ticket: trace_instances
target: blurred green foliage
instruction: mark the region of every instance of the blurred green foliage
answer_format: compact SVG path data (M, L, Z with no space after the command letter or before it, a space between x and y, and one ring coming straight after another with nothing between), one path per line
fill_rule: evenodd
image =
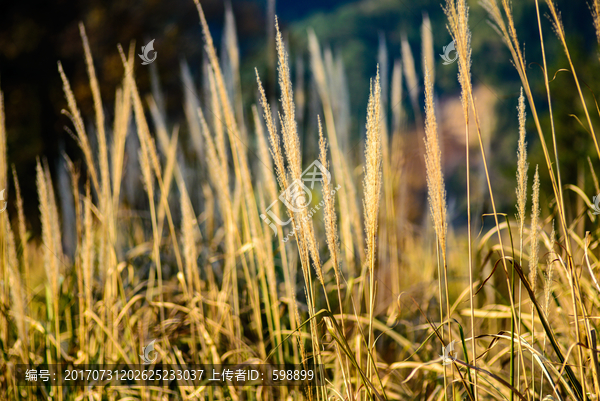
M375 75L380 31L384 33L390 58L389 69L394 59L401 57L400 38L404 32L410 43L420 80L422 85L421 56L421 31L422 13L427 12L431 20L435 50L438 54L452 40L446 28L446 18L439 0L410 1L406 0L365 0L340 7L333 13L318 13L292 26L289 40L291 49L305 49L307 40L306 30L310 27L314 29L322 44L331 48L343 57L346 67L355 123L363 124L368 92L368 77ZM497 121L492 138L490 159L498 192L508 194L499 202L509 207L513 203L517 137L517 101L521 84L508 50L487 19L487 14L478 2L470 1L470 26L472 34L472 78L474 86L483 85L493 91L497 100ZM569 69L568 60L547 16L547 6L540 0L541 23L547 60L558 152L561 165L561 175L564 182L577 182L578 169L584 169L587 188L591 188L592 181L587 159L589 155L597 170L599 164L571 72L560 70ZM570 53L585 94L589 112L598 133L600 126L594 95L600 91L600 74L599 51L590 10L584 1L556 1L557 8L561 11ZM528 72L546 140L553 152L547 98L542 69L543 64L535 1L513 1L516 31L524 49L529 68ZM442 65L442 58L436 57L436 91L439 96L460 96L456 64ZM538 135L528 106L528 135L531 178L537 163L545 165ZM547 193L551 193L549 181L543 174L546 169L542 167L542 183ZM410 104L405 97L402 107L410 109ZM405 83L403 94L408 94ZM582 126L573 115L582 120Z

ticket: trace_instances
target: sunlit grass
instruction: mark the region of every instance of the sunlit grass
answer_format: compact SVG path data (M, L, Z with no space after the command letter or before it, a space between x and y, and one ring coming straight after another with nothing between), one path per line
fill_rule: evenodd
M46 160L39 158L36 170L41 238L30 238L16 171L9 175L3 102L0 92L0 188L8 188L16 214L0 213L0 399L130 399L405 400L522 399L589 400L600 397L597 333L600 289L597 282L599 231L588 193L599 193L593 159L586 164L596 184L589 188L562 182L556 136L552 118L548 127L541 124L535 102L552 105L547 74L543 47L546 99L535 99L508 1L484 0L484 6L509 49L522 84L521 96L512 100L518 111L518 141L514 142L516 181L515 210L498 210L489 152L482 139L481 116L471 80L469 12L465 0L447 0L444 9L456 47L465 136L467 228L453 228L448 218L442 148L436 117L434 52L428 16L423 19L423 94L415 91L421 83L407 38L402 38L402 59L394 60L391 77L374 63L365 126L364 152L355 160L346 149L350 116L343 113L347 92L342 63L309 32L310 70L318 98L318 155L301 149L302 127L297 120L296 101L307 98L302 86L294 88L288 51L276 20L273 34L278 76L278 98L269 100L257 70L257 103L245 112L239 80L239 55L231 10L226 18L225 62L220 60L200 4L196 0L207 57L203 67L204 89L195 90L187 65L182 64L186 126L171 125L158 106L157 96L137 92L135 48L119 49L123 66L123 82L116 90L113 121L107 120L92 55L83 24L80 31L94 106L94 116L82 116L62 65L58 64L72 136L81 149L83 167L66 158L64 171L71 190L58 192ZM160 364L256 363L320 365L317 373L324 384L318 387L157 387L133 388L23 387L14 382L14 365L141 363L142 348L153 340ZM419 227L406 216L406 115L402 109L403 76L418 130L422 134L431 226ZM271 209L281 221L291 220L290 225L270 224L260 216L273 201L297 182L314 155L333 177L313 191L313 200L323 201L321 211L294 210L279 202ZM472 216L471 158L481 159L491 215ZM533 118L547 165L537 166L530 182L525 114ZM551 18L577 83L558 9L548 0ZM123 189L132 182L147 204L139 211L123 201ZM585 97L577 84L591 147L597 150L595 133ZM75 225L75 253L71 258L63 248L64 224ZM75 221L62 221L57 200L72 196ZM471 232L472 218L493 220L493 227L478 235ZM540 194L543 168L552 183L553 193ZM479 149L470 152L469 127L475 126ZM449 364L439 356L453 340L455 351ZM587 209L574 210L566 196L578 196ZM591 7L600 42L599 2ZM387 64L387 51L382 43L378 60ZM189 177L197 177L203 187L195 188ZM541 206L542 195L552 202Z

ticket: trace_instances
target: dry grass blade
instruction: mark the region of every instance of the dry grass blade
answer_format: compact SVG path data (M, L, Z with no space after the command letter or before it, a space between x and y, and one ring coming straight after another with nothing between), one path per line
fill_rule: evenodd
M44 247L44 267L50 287L48 303L52 309L50 313L54 322L54 330L55 338L60 338L59 291L59 282L60 268L59 261L61 256L59 252L60 233L56 233L58 225L54 195L51 182L47 178L48 171L43 169L38 158L36 169L37 173L37 180L38 194L40 202L40 219L42 223L42 236ZM57 362L61 360L60 342L57 342L56 353Z
M115 104L115 115L113 133L113 143L111 155L112 158L111 163L113 178L113 210L117 210L121 187L121 183L123 175L123 169L125 148L131 113L131 86L133 70L133 45L129 51L129 60L126 59L122 47L118 47L124 68L125 75L122 82L122 86L118 89Z
M431 77L432 82L435 82L435 65L434 42L432 28L430 19L428 14L424 12L423 17L423 21L421 27L422 53L422 65L423 71L428 71Z
M308 45L311 57L311 66L314 78L317 84L317 88L323 108L325 127L330 146L333 171L337 174L341 187L337 198L339 202L341 215L350 215L353 218L340 220L340 241L345 244L343 250L349 272L355 275L355 245L362 261L364 253L362 235L362 227L358 208L355 201L356 195L355 186L342 150L342 144L338 143L338 132L340 132L340 122L334 115L335 102L332 98L333 89L330 77L329 78L319 43L314 31L308 30ZM360 298L363 291L359 291ZM361 275L365 270L361 269ZM361 302L357 302L360 308Z
M392 133L395 134L399 132L403 117L402 114L403 109L401 104L402 98L402 65L401 60L395 60L392 72L391 91L391 103L393 106L393 116Z
M70 84L65 74L61 63L58 61L58 69L63 83L63 87L70 111L63 110L62 113L68 116L74 124L76 130L78 143L84 154L91 178L97 193L100 193L100 187L99 180L90 143L84 127L84 123L79 110L77 106L75 98L70 86Z
M8 254L7 259L12 305L15 314L13 318L15 319L19 337L23 342L23 346L21 354L22 363L29 363L28 338L28 326L25 321L27 315L24 292L20 273L18 269L18 261L14 235L6 213L3 217L7 238L6 242Z
M6 131L4 109L4 96L2 91L0 91L0 188L6 188L7 180L7 159L6 136Z
M469 9L466 0L447 0L444 10L449 22L448 28L450 33L455 40L459 66L459 81L462 89L461 98L464 116L467 127L469 123L469 104L472 110L482 159L484 172L491 203L498 239L501 257L501 262L505 275L511 310L511 331L515 332L514 328L516 327L516 335L520 337L520 328L518 324L514 296L514 279L510 280L514 274L509 275L509 268L507 262L507 258L501 233L497 207L495 201L486 152L482 137L482 132L479 113L478 115L471 79L471 32L468 25ZM510 364L510 375L511 385L514 385L514 353L511 353ZM518 354L521 366L525 369L522 350L519 342ZM490 0L493 9L496 0ZM511 32L515 31L511 24Z
M79 28L84 48L88 74L90 83L96 117L96 124L98 143L99 159L100 171L102 183L102 195L103 201L110 196L110 177L108 163L108 156L106 136L104 122L104 114L102 106L102 102L100 93L100 89L96 75L89 43L83 23L79 23ZM103 207L109 207L108 203Z
M198 99L199 99L187 62L183 61L180 68L181 72L182 85L184 94L184 110L192 143L198 158L204 158L204 143L200 129L200 125L197 114L197 111L200 106ZM218 97L215 91L211 91L215 96L217 105L213 100L212 108L215 114L215 128L220 127L222 132L222 118L220 114L221 109L218 103ZM214 74L210 75L212 84L214 80Z
M403 68L404 73L409 92L410 101L416 114L419 116L418 120L420 120L420 109L418 106L418 99L419 87L414 58L412 52L410 45L406 36L406 34L403 34L401 40L401 45Z
M22 252L21 256L24 274L25 278L24 282L26 287L29 287L28 282L30 280L29 263L29 252L27 244L28 237L26 227L26 222L20 186L16 171L13 165L12 170L15 189L17 204L18 230Z
M168 116L155 62L150 68L151 94L138 89L133 69L139 62L133 42L126 53L118 46L124 71L92 61L92 47L82 24L80 30L91 108L78 109L75 82L59 67L72 133L82 152L73 161L65 155L67 170L59 171L55 189L47 160L40 156L35 173L41 235L27 217L31 187L21 189L13 167L13 183L8 181L8 155L20 152L4 123L4 97L0 91L0 190L7 191L0 204L0 356L1 398L102 399L101 388L19 386L9 366L28 362L35 370L46 364L131 364L153 339L162 364L292 363L312 370L324 385L308 389L285 385L238 389L233 386L110 387L115 399L206 398L213 400L324 400L445 399L571 399L581 401L600 396L597 353L599 238L597 199L590 201L590 190L600 191L594 163L582 161L574 175L578 184L564 183L575 195L564 199L558 149L552 107L563 91L551 98L539 7L535 0L542 54L548 118L538 115L510 0L482 0L512 56L523 87L519 97L516 181L516 224L508 220L509 210L498 210L492 189L505 187L490 162L490 112L482 108L486 100L471 82L471 39L468 0L446 0L447 28L456 46L460 98L435 102L433 21L423 14L420 44L404 35L386 37L399 42L402 57L390 61L385 32L380 33L377 74L370 82L364 154L350 143L357 133L342 54L320 45L315 33L309 29L307 45L311 63L305 67L301 49L289 49L274 16L275 0L268 0L272 63L262 67L270 75L264 87L257 73L259 107L244 108L239 67L241 62L232 8L227 5L219 59L200 0L196 0L206 55L201 66L202 90L196 90L197 77L181 62L181 80L185 89L180 116ZM539 153L543 151L554 192L544 193L545 172L535 169L532 197L528 192L528 154ZM326 174L311 177L322 182L322 193L314 190L302 168L316 151ZM564 29L553 1L547 0L551 21L569 58ZM495 224L473 242L471 220L493 215ZM459 155L454 134L446 137L448 104L453 127L464 128L464 155ZM461 182L445 187L450 175L466 178L466 194L457 194L457 220L448 211ZM526 117L533 117L539 137L530 150L526 141ZM122 74L111 105L110 88L103 87L100 77ZM594 24L600 43L600 0L590 0ZM425 159L415 163L414 141L423 132ZM414 121L408 122L402 109L404 89L414 109ZM448 367L447 350L454 336L460 348ZM295 203L300 192L310 191L311 205ZM552 149L547 148L542 126L552 128ZM560 228L548 235L544 228L556 217ZM423 67L424 95L420 91L416 68ZM397 294L405 292L415 301L408 307ZM513 227L519 230L520 245L512 242ZM470 209L473 200L491 213ZM429 207L419 200L426 186ZM477 151L469 137L476 134L480 145ZM455 111L462 108L464 120L456 121ZM291 67L289 54L296 55L296 70ZM243 118L251 109L253 124ZM471 335L466 337L463 329L469 322ZM542 258L540 241L549 252ZM411 43L421 54L412 56ZM445 356L438 359L440 342Z
M580 99L588 124L589 131L595 146L599 158L600 160L600 150L595 133L594 127L591 120L586 103L579 81L579 79L572 61L571 55L567 45L565 33L560 13L557 10L553 0L545 0L550 10L551 19L555 32L560 40L570 65L570 69L573 75ZM597 0L596 1L596 7L597 5Z
M447 258L446 248L447 234L447 216L446 193L443 177L438 131L433 100L433 80L426 69L425 74L425 156L426 177L428 190L428 198L429 206L433 221L437 240L438 258L438 280L439 284L440 319L443 320L442 293L442 274L440 271L440 263L439 256L441 256L441 266L443 269L443 280L445 293L447 321L449 326L451 311L450 306L448 283ZM452 340L452 333L449 327L450 343ZM444 381L446 384L446 371L444 367ZM442 332L441 339L443 344L443 330Z
M560 363L564 365L564 369L567 374L571 387L577 396L579 400L587 399L583 396L581 384L577 379L569 364L565 364L565 357L564 357L553 330L552 329L541 306L538 302L533 289L526 278L524 273L519 265L515 264L514 266L515 270L518 274L520 279L529 295L531 301L536 310L542 324L547 337L550 341L552 347L559 359Z
M86 194L84 201L83 237L82 244L82 249L80 253L82 272L85 301L85 307L91 311L93 307L93 302L92 293L94 285L93 278L93 267L94 249L93 245L94 241L94 231L92 215L92 203L89 184L88 182Z

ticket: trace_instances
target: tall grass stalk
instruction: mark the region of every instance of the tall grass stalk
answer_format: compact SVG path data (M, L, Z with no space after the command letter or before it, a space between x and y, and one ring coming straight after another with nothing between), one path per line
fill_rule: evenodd
M553 0L546 0L546 3L550 11L551 21L556 34L559 39L569 62L571 72L573 76L584 112L587 120L589 132L591 136L600 160L600 148L598 144L594 129L583 93L580 85L578 76L569 51L566 41L564 26L562 22L560 14L557 10Z
M337 227L337 218L333 196L335 192L330 180L324 180L322 189L323 193L324 209L324 218L326 237L326 241L333 265L340 312L340 316L342 336L346 336L346 326L344 316L344 304L342 300L342 273L340 269L339 241ZM339 344L335 345L340 358L341 372L346 390L347 397L352 400L353 394L352 384L350 378L351 374L347 355L342 355ZM319 117L318 121L319 131L319 160L326 169L330 168L327 156L327 143L323 135L321 122Z
M423 21L421 27L422 55L422 71L429 71L432 81L435 82L435 62L434 41L432 28L431 21L428 14L424 12L423 17Z
M421 121L420 107L418 105L419 83L416 71L415 63L413 54L409 43L405 33L401 38L401 49L403 66L403 70L408 88L409 96L417 121Z
M536 165L536 170L534 176L532 195L531 227L530 234L530 248L529 273L529 282L535 293L537 281L537 275L539 256L539 227L540 207L539 203L540 191L540 180L539 176L538 165ZM532 364L532 392L535 396L535 368ZM532 307L532 338L535 338L534 311Z
M371 81L371 90L367 110L366 137L364 177L364 202L363 200L366 241L366 265L368 266L369 284L368 302L369 322L368 343L367 348L369 357L368 362L367 372L371 372L371 365L376 370L376 361L371 357L374 353L373 344L373 321L374 317L376 238L378 223L379 205L382 182L381 181L382 168L380 108L381 91L379 71L378 69L375 81Z
M362 273L362 269L357 272L355 257L356 251L360 255L359 266L364 266L364 247L361 237L362 229L358 218L359 214L354 199L356 195L352 178L348 172L349 168L343 156L341 148L338 142L338 132L333 111L333 101L331 97L324 64L319 43L313 31L308 32L309 49L311 57L311 67L317 84L317 88L323 108L325 127L330 148L333 170L341 180L341 187L336 198L339 200L340 213L343 215L347 213L355 218L340 219L340 240L344 245L343 250L347 265L349 274ZM362 291L359 290L358 301L359 308ZM353 249L356 245L358 250ZM363 284L361 280L361 289Z
M266 202L277 198L276 180L273 174L273 165L266 141L263 124L259 117L256 105L254 105L252 111L255 127L260 159L264 163L261 163L261 169L263 180L263 187L265 192L261 198L260 210L265 210L266 206ZM274 255L273 248L267 245L273 241L270 229L265 228L263 232L268 266L267 271L271 301L270 302L272 306L277 306L280 302L277 295ZM293 299L294 285L291 280L287 255L286 247L284 246L279 248L280 250L283 268L285 291L287 297L290 301ZM278 344L282 343L281 328L281 316L279 312L279 308L273 308L274 329ZM298 327L294 312L290 316L290 324L293 331ZM294 342L292 349L295 362L298 363L298 349ZM276 226L276 237L283 238L283 231L281 225ZM278 217L281 215L280 206L278 202L274 205L274 211ZM280 360L283 361L283 350L279 348L278 352ZM284 344L284 349L288 351L287 344Z
M556 142L556 136L553 112L552 109L552 102L547 70L547 62L540 15L539 4L538 0L535 1L536 7L536 13L539 30L540 41L543 61L544 76L544 80L547 96L550 119L550 124L552 132L552 137L557 173L556 174L559 189L562 197L562 182L558 154L558 150ZM532 365L532 377L531 384L533 393L535 396L535 382L534 365ZM535 328L532 323L532 337L535 338ZM531 313L533 323L534 312L533 306ZM537 171L537 165L536 167L536 173ZM522 267L524 265L520 263Z
M446 193L441 162L441 153L439 143L437 124L433 100L433 82L428 70L425 70L425 161L427 180L429 205L434 225L437 241L437 247L439 251L438 261L443 269L443 276L446 304L446 319L448 323L449 343L453 342L450 324L450 304L448 286L448 271L446 246L447 242L447 214ZM444 381L446 386L445 367L444 369ZM442 299L440 299L440 310L444 309L441 306ZM444 391L446 394L446 387Z
M522 87L518 101L518 108L519 134L517 154L517 170L516 174L517 182L516 194L517 200L517 220L519 224L519 265L523 266L523 255L524 233L526 214L527 186L528 176L527 174L529 165L527 161L527 145L525 140L526 134L525 125L526 121L525 100L523 94ZM521 325L522 301L522 284L519 280L518 305L519 303L518 318L518 326L520 331ZM520 385L520 372L517 366L517 381ZM535 338L534 329L532 324L532 337ZM534 366L532 363L532 380L534 375L533 372ZM535 395L535 386L533 383L533 392ZM532 308L532 323L533 321L533 310ZM514 279L514 271L513 273L513 281Z
M27 289L31 288L31 282L30 284L31 277L29 259L29 250L27 245L28 237L22 196L19 182L16 171L13 164L12 169L13 181L15 190L18 222L18 230L21 248L21 264L23 272L22 276L23 280L22 279L23 286ZM0 114L2 114L2 105L0 104ZM1 103L2 95L0 91L0 103ZM0 121L0 129L2 129L1 125L3 121ZM1 153L0 157L2 157Z
M502 236L491 182L486 153L481 134L480 118L478 114L473 93L470 70L471 66L471 34L468 25L468 6L465 0L446 0L445 12L449 22L448 28L456 43L456 47L458 56L459 72L459 80L461 87L461 98L464 112L468 112L468 106L470 103L472 111L481 152L483 166L484 168L494 219L497 230L498 241L500 246L501 262L505 273L511 310L511 328L517 324L517 320L513 292L513 288L509 274ZM514 385L514 353L511 357L511 385ZM519 355L523 365L523 356L519 340ZM516 334L520 339L520 330L517 325L517 330ZM468 123L468 117L464 116ZM515 393L511 393L512 399Z
M51 187L52 183L47 180L46 172L38 158L36 169L36 181L38 189L38 194L40 202L40 218L42 225L42 235L44 247L44 267L49 286L46 287L47 304L49 307L47 312L49 319L54 323L55 363L61 362L62 358L60 344L59 282L60 269L59 262L60 255L58 243L60 236L56 237L56 228L58 224L57 219L55 201Z
M571 281L574 285L579 280L573 273L571 238L571 234L567 227L564 202L562 194L562 186L558 183L545 141L526 71L525 62L517 36L512 15L512 9L508 0L502 0L502 7L507 19L506 23L495 0L487 0L483 3L491 17L497 30L507 45L512 56L514 64L519 74L525 90L540 139L551 181L556 201L560 227L563 233L567 255L567 270ZM577 355L578 355L580 383L571 375L570 369L566 368L571 382L579 397L583 397L585 390L584 374L582 364L583 359L582 350L578 346ZM576 295L580 288L577 284L571 291L573 308L576 315L575 328L579 337L579 311L580 307L584 316L582 320L588 329L588 324L584 304L576 301L582 299L580 294ZM564 31L558 15L552 4L548 5L554 10L552 19L557 33L566 53L568 52L564 38ZM585 331L589 339L589 330ZM585 108L585 103L582 97L582 103ZM572 69L575 78L575 71Z
M283 113L278 113L281 126L283 144L290 178L294 182L300 182L302 173L302 158L295 114L295 107L287 52L284 46L283 39L276 19L276 39L278 62L279 85L281 93L281 105ZM309 311L311 317L316 315L316 304L310 262L311 256L318 277L322 283L322 273L318 254L315 251L315 242L312 221L308 218L307 209L303 208L298 212L290 212L300 257L305 283L305 289ZM316 354L316 362L321 363L320 341L317 335L317 328L315 320L311 318L311 337L313 350ZM321 396L325 395L321 389Z
M597 152L600 160L600 150L588 109L579 81L579 79L568 48L564 28L560 14L552 0L545 0L549 9L554 30L560 41L569 62L570 68L588 124L588 128ZM591 344L591 340L592 334L585 305L582 300L579 282L579 280L575 272L571 257L572 253L569 253L570 276L575 286L573 287L573 303L576 316L576 327L579 335L579 322L577 303L578 298L587 339L585 340ZM581 380L585 390L585 384L583 368L583 351L581 347L578 347L578 352L580 367ZM600 398L600 383L594 378L594 384L596 396ZM593 370L596 371L597 367L596 364L592 364ZM594 376L596 378L600 372L595 372ZM591 351L590 349L590 357L592 357ZM577 290L578 294L574 294Z
M0 263L3 263L0 267L0 279L3 283L0 286L0 304L8 304L10 295L9 292L9 284L7 264L7 246L5 236L6 229L4 219L0 219ZM4 105L4 96L2 91L0 91L0 180L1 190L5 191L7 182L6 175L7 162L6 158L7 151L6 146L7 136L5 124ZM0 339L6 344L8 341L8 319L6 313L0 314Z
M546 269L546 275L544 285L544 311L547 318L549 317L550 299L552 292L552 288L554 276L554 270L555 262L557 257L554 250L556 239L554 224L552 224L552 230L549 239ZM544 383L544 375L542 375L540 382L540 401L542 398L542 391ZM546 343L548 336L544 336L542 348L542 353L546 353Z
M15 314L15 318L18 334L24 343L19 351L22 363L29 363L28 330L28 326L26 325L25 318L27 316L25 300L21 277L19 270L15 240L14 234L6 213L3 217L6 233L6 257L4 261L8 267L8 278L10 285L10 294Z
M286 170L279 136L273 123L270 106L267 101L266 96L257 72L257 77L264 115L267 126L278 181L285 194L291 182L299 182L302 172L301 165L302 161L299 140L295 118L295 109L288 62L288 58L278 26L276 24L276 38L278 62L279 82L281 93L281 102L283 113L278 115L281 124L283 148L288 166ZM292 221L292 227L297 243L305 285L310 322L312 349L316 356L317 363L321 363L320 341L317 335L316 321L312 318L316 315L315 297L310 262L312 256L318 279L323 279L318 255L315 251L315 242L312 224L308 218L306 208L299 211L287 210Z
M560 225L566 240L567 251L571 254L569 236L566 223L565 210L562 193L562 188L557 180L557 176L554 171L553 164L550 157L533 97L527 74L524 58L514 25L511 4L506 0L502 0L502 7L506 15L507 21L505 21L501 11L496 0L484 0L482 4L487 11L495 27L507 46L511 54L513 61L521 80L538 133L544 156L549 173L554 193L557 203L560 220Z

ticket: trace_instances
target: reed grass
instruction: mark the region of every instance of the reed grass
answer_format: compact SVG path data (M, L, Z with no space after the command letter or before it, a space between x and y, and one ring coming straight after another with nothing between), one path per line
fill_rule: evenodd
M425 77L425 163L427 176L428 196L429 205L437 240L438 266L440 305L440 322L446 321L448 325L449 341L446 345L443 330L441 335L442 351L453 341L450 325L450 318L451 312L449 295L448 276L447 241L447 214L446 193L442 170L441 153L439 142L438 131L433 101L433 82L428 70L425 70ZM446 316L444 320L443 314L442 299L446 300ZM446 370L444 366L444 386L446 387ZM446 390L444 388L444 395L447 400ZM452 390L454 381L452 377ZM454 389L451 396L454 397ZM442 287L444 292L442 297Z
M364 142L364 159L350 149L351 117L343 59L308 31L309 72L315 92L307 97L303 61L292 64L270 1L272 16L272 69L277 75L277 96L267 92L256 69L257 87L242 88L234 15L229 7L226 12L222 50L218 54L200 2L196 1L207 59L202 68L203 86L198 89L185 61L181 65L184 121L174 123L166 114L156 70L151 95L141 93L137 85L134 44L126 52L119 46L124 78L115 90L114 114L101 97L103 71L96 69L85 26L79 26L93 106L92 116L82 115L67 75L58 62L70 132L81 150L82 165L65 155L71 190L55 189L47 161L40 156L35 167L41 237L34 236L15 168L9 183L4 101L0 91L0 188L5 188L10 207L0 215L0 399L32 399L383 400L596 399L599 395L597 344L599 234L597 216L576 206L592 203L586 193L599 192L594 160L587 158L591 179L563 185L552 106L563 99L551 96L539 7L536 3L546 94L534 92L508 0L484 0L484 6L511 54L522 85L517 108L515 222L498 206L493 151L484 143L481 111L471 76L471 34L466 0L447 0L444 10L458 53L458 78L465 131L467 230L453 228L447 205L443 124L436 115L434 44L431 19L424 14L421 29L421 63L416 63L407 37L401 37L401 57L391 57L383 34L380 38L377 73L370 83ZM322 385L317 387L153 386L138 388L19 387L14 378L14 365L139 363L141 349L154 339L159 364L258 363L316 365ZM409 216L410 142L410 128L424 137L424 178L434 231ZM315 210L288 208L278 197L302 179L302 172L314 156L332 174L312 193ZM473 213L471 171L479 162L483 169L494 224L474 238L471 220L487 217ZM545 3L574 78L591 137L584 138L597 149L593 125L570 55L567 37L554 2ZM535 124L545 165L536 166L528 214L527 113ZM75 254L69 257L61 216L74 215ZM451 356L451 374L438 351L457 339L461 344ZM245 107L241 89L258 91L258 104ZM316 150L300 147L314 123ZM589 5L600 42L599 3ZM541 119L536 104L549 104L550 122ZM493 302L481 302L479 291L495 291ZM299 111L310 98L316 100L312 114ZM471 127L477 135L479 152L470 148ZM143 195L141 206L129 199L131 193ZM544 180L550 180L552 192L543 193ZM408 102L415 113L404 112ZM520 240L513 247L513 232Z
M519 264L523 266L524 227L525 229L526 210L528 171L529 165L527 161L527 145L525 140L526 134L526 130L525 126L526 120L525 101L522 88L520 94L518 101L518 106L519 136L517 152L517 170L516 174L517 182L516 194L517 202L517 220L519 224ZM519 282L518 299L519 308L518 313L518 326L521 327L522 309L522 283ZM517 369L517 376L521 375L518 367ZM532 322L534 318L532 309ZM539 209L537 215L539 218ZM532 362L532 370L534 366ZM536 335L532 334L533 338ZM517 379L518 383L521 380ZM533 390L535 393L535 386Z
M367 110L366 135L364 177L364 202L363 200L366 241L366 263L369 280L368 295L368 308L369 324L367 345L369 358L367 368L368 377L371 371L371 366L376 369L376 362L373 358L373 328L375 293L375 278L376 240L380 197L382 184L381 177L382 154L381 149L381 140L380 108L381 94L380 77L378 69L375 80L371 82L371 90Z

